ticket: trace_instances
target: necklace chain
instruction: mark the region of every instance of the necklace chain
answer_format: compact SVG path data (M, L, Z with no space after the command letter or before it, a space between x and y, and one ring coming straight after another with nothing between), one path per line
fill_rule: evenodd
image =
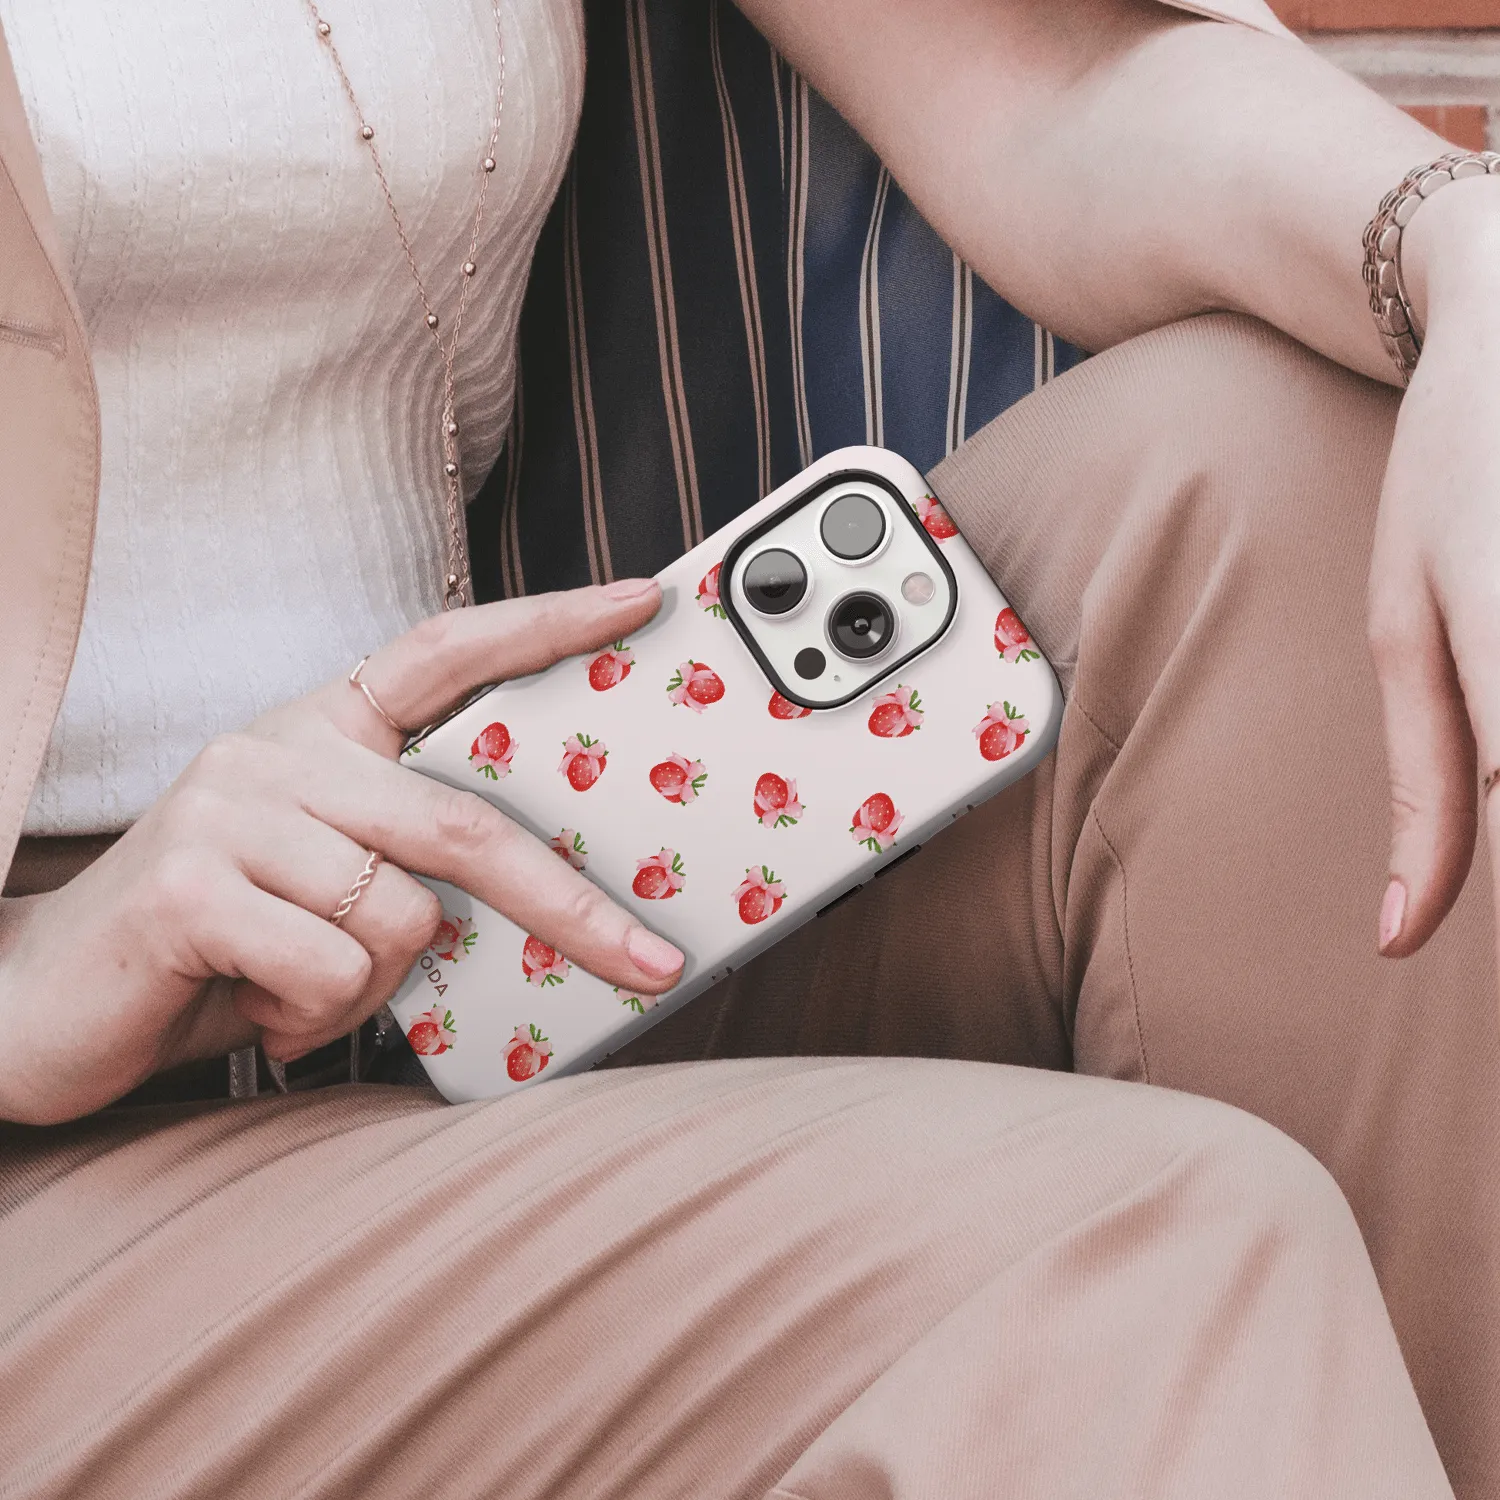
M379 185L418 294L426 323L442 361L443 379L441 430L446 521L448 533L448 563L443 583L444 608L455 609L472 601L472 578L467 541L456 408L455 366L463 325L478 268L477 259L489 181L496 169L496 157L506 86L506 56L499 0L491 0L498 57L496 101L488 145L480 165L477 200L452 328L445 340L438 314L421 275L409 237L394 200L372 126L368 122L332 36L332 28L319 11L316 0L304 0L318 36L327 49L341 85L358 123L358 134L369 153Z

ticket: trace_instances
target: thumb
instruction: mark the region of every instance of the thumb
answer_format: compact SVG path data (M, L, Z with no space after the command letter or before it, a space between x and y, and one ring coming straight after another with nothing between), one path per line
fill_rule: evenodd
M1370 639L1381 696L1390 781L1391 823L1390 878L1382 902L1378 932L1379 951L1388 957L1405 957L1418 950L1439 926L1464 884L1472 858L1476 829L1476 745L1452 648L1437 606L1420 573L1404 570L1405 578L1372 595Z

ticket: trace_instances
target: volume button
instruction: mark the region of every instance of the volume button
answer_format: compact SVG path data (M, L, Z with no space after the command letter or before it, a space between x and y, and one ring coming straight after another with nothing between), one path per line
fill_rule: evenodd
M822 917L844 903L863 889L863 884L859 884L842 893L815 913L815 917Z

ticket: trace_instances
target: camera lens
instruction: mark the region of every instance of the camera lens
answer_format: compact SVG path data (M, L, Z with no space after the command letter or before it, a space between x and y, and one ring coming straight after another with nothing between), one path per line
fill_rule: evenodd
M799 559L790 552L780 549L769 549L756 555L747 565L742 576L742 585L745 596L756 610L766 615L779 615L789 612L801 602L807 591L807 573Z
M830 637L837 650L848 659L862 660L877 656L890 641L894 632L894 618L889 606L877 596L869 593L855 593L845 597L835 605L829 616L828 628Z
M820 529L824 544L834 556L844 560L853 561L866 557L876 550L885 535L886 522L883 508L867 494L850 493L838 496L823 513Z

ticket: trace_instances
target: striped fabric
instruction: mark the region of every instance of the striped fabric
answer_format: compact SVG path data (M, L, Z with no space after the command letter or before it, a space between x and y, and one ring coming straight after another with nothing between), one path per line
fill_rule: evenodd
M726 0L587 0L589 78L574 158L538 246L522 319L520 375L507 450L469 510L477 593L487 599L656 572L823 452L854 442L891 446L925 471L1009 404L1082 356L1006 304L940 241L873 153Z

